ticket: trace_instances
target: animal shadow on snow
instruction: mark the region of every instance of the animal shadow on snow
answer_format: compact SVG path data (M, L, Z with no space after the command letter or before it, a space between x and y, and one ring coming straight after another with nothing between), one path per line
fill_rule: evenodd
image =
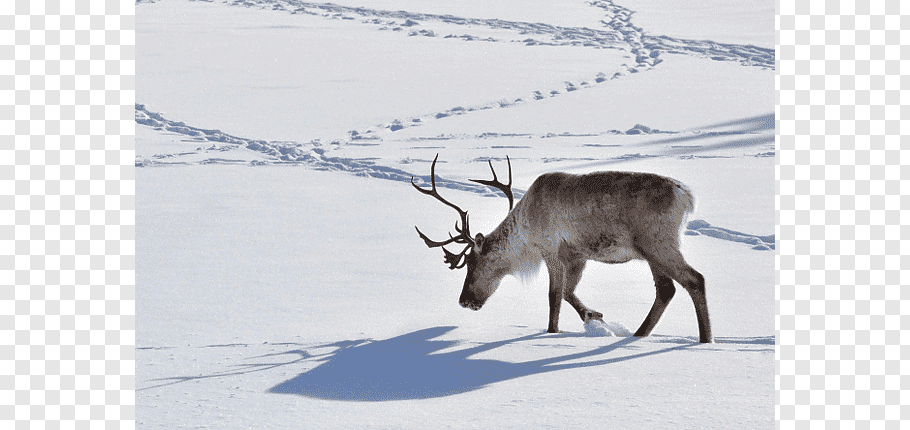
M536 374L583 367L598 366L691 347L699 343L693 342L654 351L611 358L606 355L638 340L630 337L592 350L543 359L515 363L490 359L469 359L473 355L512 343L544 337L542 333L445 352L437 352L456 345L457 341L433 340L456 327L435 327L417 331L386 340L353 342L325 358L321 365L271 388L269 393L294 394L329 400L358 401L383 401L434 398L472 391L500 382ZM585 358L599 358L592 361L576 362Z

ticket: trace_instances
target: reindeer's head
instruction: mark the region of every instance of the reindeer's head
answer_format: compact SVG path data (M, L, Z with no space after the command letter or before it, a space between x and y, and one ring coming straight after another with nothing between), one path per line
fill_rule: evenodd
M467 272L459 303L464 307L478 311L498 287L501 280L511 271L507 258L503 258L496 243L496 238L488 238L479 233L471 237L467 212L439 196L436 188L435 165L438 158L438 153L431 167L431 189L427 190L419 187L412 181L412 185L423 194L430 195L458 212L461 219L461 228L456 221L455 228L458 235L443 241L432 241L417 228L418 233L429 248L441 247L445 255L445 261L452 270L467 267ZM510 161L507 156L509 167L509 184L499 183L490 161L490 167L493 172L493 180L470 180L485 185L492 186L502 191L509 200L510 210L513 206L511 167ZM449 251L443 246L451 243L465 244L465 248L458 255Z

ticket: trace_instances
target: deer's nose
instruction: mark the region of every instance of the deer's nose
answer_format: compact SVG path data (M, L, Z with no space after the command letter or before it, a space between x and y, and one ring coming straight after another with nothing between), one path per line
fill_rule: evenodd
M462 307L468 308L476 311L480 309L483 305L483 301L479 300L472 292L466 290L460 295L459 302Z

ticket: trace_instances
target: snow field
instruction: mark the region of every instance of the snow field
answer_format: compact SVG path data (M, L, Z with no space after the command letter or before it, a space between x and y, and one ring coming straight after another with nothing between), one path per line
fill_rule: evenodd
M463 274L445 269L440 251L426 249L413 230L413 223L429 230L439 225L440 209L427 208L425 198L403 184L292 167L186 166L137 170L137 194L144 220L137 228L138 281L143 287L137 301L137 356L139 424L147 426L201 423L240 426L264 422L283 429L300 420L332 426L419 426L443 418L455 428L478 423L461 417L466 407L509 428L537 420L554 425L589 422L607 417L626 423L651 389L693 382L699 372L720 370L721 375L705 381L711 390L683 389L686 400L659 400L665 412L647 416L665 424L695 418L692 402L698 399L716 407L714 428L723 428L728 419L759 418L771 403L735 409L735 417L720 414L732 406L716 397L733 389L761 396L756 387L766 386L769 397L773 380L738 379L732 368L770 375L773 370L773 336L773 326L766 309L773 308L773 255L709 237L685 237L684 253L706 277L717 345L696 345L697 329L691 303L683 292L670 305L652 337L638 340L622 337L585 337L582 323L573 312L562 312L562 335L545 335L547 310L545 274L525 285L509 277L481 311L463 310L456 302ZM591 263L577 291L587 305L605 314L605 321L637 327L654 297L647 266L637 263L610 266ZM472 209L490 198L450 191L456 201ZM550 416L555 403L576 410L579 402L591 404L588 410ZM700 352L699 358L676 357L669 369L664 359L692 348ZM484 347L471 356L448 355L438 361L433 356L478 347ZM376 405L332 403L343 399L380 401ZM628 396L619 401L604 386ZM634 391L623 384L648 381ZM382 403L384 392L400 402ZM478 232L490 222L479 216ZM359 190L342 199L336 193ZM721 268L704 263L725 260ZM180 175L161 174L179 168Z
M740 40L723 39L725 25L705 26L705 34L675 32L674 15L641 3L652 27L643 28L633 3L537 2L523 9L469 2L382 2L329 4L278 0L196 2L160 0L136 5L140 71L137 81L137 423L140 428L250 428L579 427L604 422L615 428L764 428L773 422L774 328L774 252L756 250L773 248L774 145L773 78L765 49L746 31ZM699 345L693 303L681 288L650 337L592 336L567 304L562 309L559 334L545 334L548 311L546 272L525 283L508 276L481 311L469 311L456 304L465 272L448 270L439 249L427 249L414 230L415 225L432 237L446 237L458 215L416 191L407 183L412 175L425 184L435 154L441 193L470 212L473 232L489 232L506 216L506 200L466 179L489 177L488 159L504 179L506 154L511 158L517 196L545 171L644 170L676 178L692 188L698 205L681 246L687 261L704 275L716 344ZM590 263L576 292L587 306L604 314L605 328L635 331L653 302L654 289L647 263L634 262L618 265ZM740 25L758 8L737 2L715 21ZM699 1L689 13L694 16L711 3Z

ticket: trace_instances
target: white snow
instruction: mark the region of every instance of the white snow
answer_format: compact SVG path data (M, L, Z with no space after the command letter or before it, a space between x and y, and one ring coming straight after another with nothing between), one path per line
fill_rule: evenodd
M658 0L628 0L621 3L625 6L636 11L634 18L636 25L645 28L649 34L691 39L706 40L722 43L749 44L772 49L775 45L775 32L768 29L774 29L775 3L769 0L691 0L684 2L669 2Z
M590 320L584 324L585 334L592 337L599 336L611 337L616 336L630 337L634 334L632 331L622 324L617 322L605 322L594 320Z
M504 2L390 0L326 4L278 0L221 1L143 0L136 7L138 57L137 104L137 423L140 428L578 428L768 428L774 421L774 74L761 41L773 36L773 10L749 3L699 2L667 9L648 2L532 1L519 7ZM693 304L681 287L650 337L631 338L655 299L647 263L589 264L576 292L587 306L604 314L604 321L586 324L564 303L558 334L545 334L548 313L546 268L525 284L509 276L481 310L474 312L457 305L465 271L449 271L439 250L426 248L413 226L439 240L452 230L458 214L410 187L411 175L425 182L436 153L440 193L470 212L472 232L489 232L507 215L507 200L467 178L490 178L488 158L504 180L506 154L511 160L517 198L545 171L643 170L676 178L691 187L698 203L681 245L688 262L705 276L715 344L700 345ZM725 30L732 22L748 30L738 37ZM698 51L707 39L715 46L708 55Z

